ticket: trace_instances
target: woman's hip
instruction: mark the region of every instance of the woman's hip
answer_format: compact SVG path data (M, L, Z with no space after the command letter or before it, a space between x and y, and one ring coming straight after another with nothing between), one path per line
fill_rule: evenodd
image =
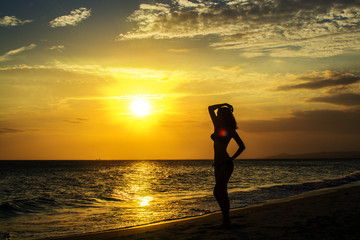
M215 165L215 177L216 183L227 183L229 180L233 171L234 167L234 165L232 161L228 161L218 165Z

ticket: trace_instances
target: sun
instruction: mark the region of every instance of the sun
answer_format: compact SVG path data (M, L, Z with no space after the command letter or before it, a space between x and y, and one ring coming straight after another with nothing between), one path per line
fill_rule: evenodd
M150 114L151 107L148 101L142 98L137 98L132 102L130 107L133 114L134 114L137 116L145 116Z

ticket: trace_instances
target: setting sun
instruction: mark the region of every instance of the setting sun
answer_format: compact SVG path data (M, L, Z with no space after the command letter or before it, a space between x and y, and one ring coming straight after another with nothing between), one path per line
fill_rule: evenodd
M137 98L139 99L135 99L131 104L131 107L132 113L136 115L137 116L145 116L149 114L150 112L151 107L149 103L149 102L144 99L140 98Z

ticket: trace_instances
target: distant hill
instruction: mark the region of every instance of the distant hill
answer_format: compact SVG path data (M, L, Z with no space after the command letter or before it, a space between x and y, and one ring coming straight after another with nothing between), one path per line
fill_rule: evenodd
M294 154L290 154L284 153L276 155L266 157L266 159L328 159L332 158L351 159L360 159L360 151L345 151L341 152L320 152L314 153Z

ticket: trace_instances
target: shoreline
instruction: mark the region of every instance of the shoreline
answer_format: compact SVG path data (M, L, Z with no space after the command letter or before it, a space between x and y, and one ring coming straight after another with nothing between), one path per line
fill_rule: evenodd
M360 202L360 181L359 181L336 187L315 190L284 198L269 200L263 203L247 206L243 208L231 209L232 228L227 229L223 229L218 226L221 224L221 212L216 212L198 216L165 221L125 228L109 230L98 232L79 234L68 236L45 238L46 239L62 239L67 240L78 239L82 240L93 239L103 240L108 239L114 240L119 239L171 239L175 234L178 239L226 239L230 238L245 239L345 239L360 239L360 222L357 220L360 215L360 206L356 203Z

